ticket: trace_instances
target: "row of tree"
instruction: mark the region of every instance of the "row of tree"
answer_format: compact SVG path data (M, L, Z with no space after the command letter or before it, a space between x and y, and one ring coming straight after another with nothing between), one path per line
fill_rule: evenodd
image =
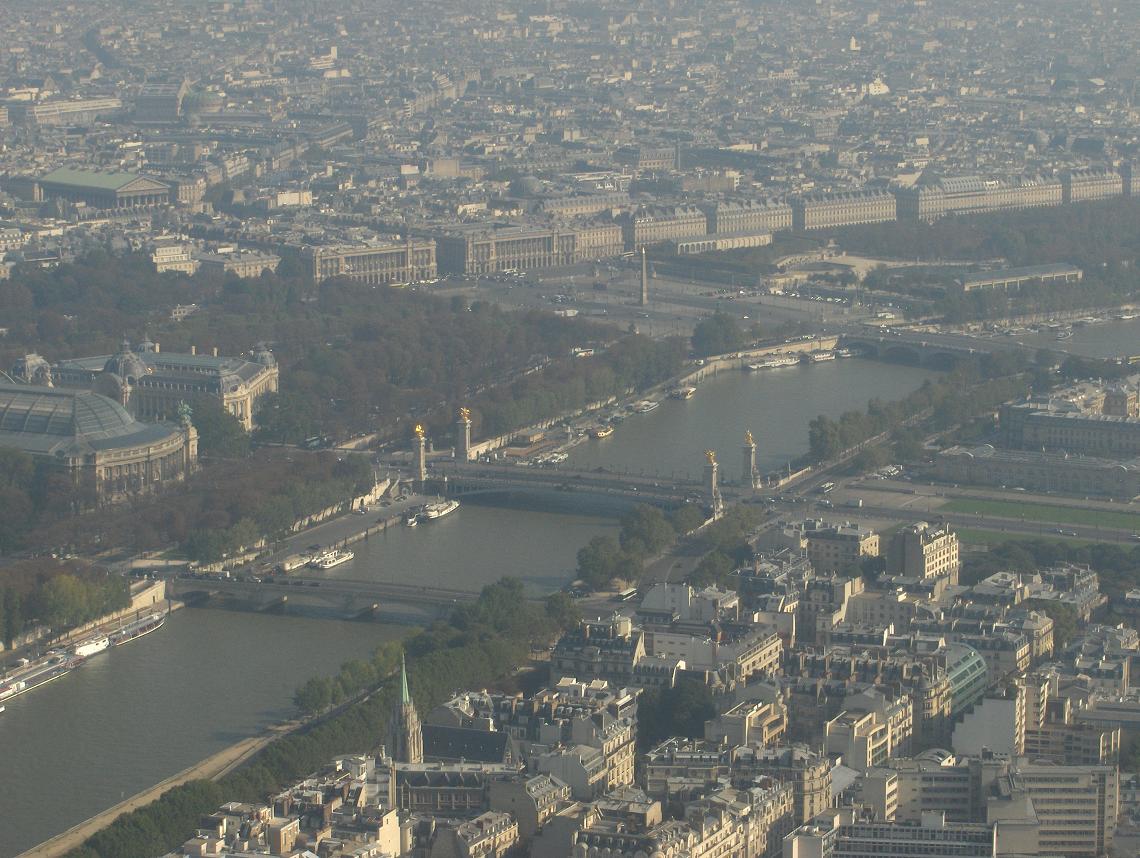
M57 634L126 607L130 604L129 589L125 579L100 568L74 563L60 563L49 558L25 561L8 565L4 572L4 585L0 590L0 642L9 647L17 637L35 625L45 625Z

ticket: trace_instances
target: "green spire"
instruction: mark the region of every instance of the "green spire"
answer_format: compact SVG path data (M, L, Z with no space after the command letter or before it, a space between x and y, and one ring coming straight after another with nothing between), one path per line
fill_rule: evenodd
M411 700L408 687L405 659L403 652L401 658L401 703L405 705L410 704Z

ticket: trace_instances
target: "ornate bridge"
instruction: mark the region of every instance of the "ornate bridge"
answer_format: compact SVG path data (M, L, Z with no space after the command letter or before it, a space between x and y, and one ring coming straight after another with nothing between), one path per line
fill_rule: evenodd
M429 484L432 489L452 497L460 497L479 494L544 494L553 495L580 494L624 504L644 503L661 506L673 506L684 501L686 497L700 492L701 486L699 482L651 475L637 475L598 470L590 471L561 469L556 467L523 467L450 464L429 474Z

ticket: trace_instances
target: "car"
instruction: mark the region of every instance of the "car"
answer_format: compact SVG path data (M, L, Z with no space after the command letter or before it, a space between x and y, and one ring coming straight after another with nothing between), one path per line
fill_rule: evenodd
M405 501L408 499L407 495L402 494L398 496L397 496L396 500L399 501Z

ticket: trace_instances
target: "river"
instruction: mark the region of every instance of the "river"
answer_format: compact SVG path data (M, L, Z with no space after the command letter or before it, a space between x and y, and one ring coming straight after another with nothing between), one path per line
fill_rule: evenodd
M333 674L345 659L367 655L378 642L406 633L409 628L189 608L173 615L163 630L95 658L68 676L8 703L8 711L0 717L0 858L12 856L290 714L292 691L312 674ZM877 397L895 400L937 372L856 359L750 374L731 370L703 382L692 401L666 401L657 410L628 418L611 437L574 448L570 465L698 476L706 448L718 450L727 477L739 478L741 442L747 428L756 435L761 468L778 468L807 449L807 422L821 412L835 416ZM596 534L616 532L613 520L587 515L588 509L497 508L468 502L453 516L415 528L395 528L354 546L357 558L334 571L336 576L478 588L505 575L520 577L535 594L553 590L571 578L576 550Z
M1075 326L1071 337L1058 341L1055 333L1045 332L1027 334L1014 338L1019 342L1035 347L1091 358L1106 358L1125 357L1140 354L1140 319L1126 320L1115 320L1103 323Z
M407 633L407 627L345 623L189 608L172 614L163 628L137 640L93 657L77 670L45 686L8 701L0 722L0 855L13 856L238 741L292 716L292 692L308 676L333 674L349 658L368 655L378 643Z
M738 481L742 468L742 449L746 431L752 431L757 447L757 463L762 472L781 468L808 450L808 422L821 413L834 417L847 410L865 408L870 398L896 399L942 373L914 367L855 359L849 359L746 373L732 369L702 382L692 400L665 400L655 411L629 416L610 437L585 443L573 449L569 464L581 468L601 467L668 476L699 478L705 465L704 450L715 450L725 478Z

